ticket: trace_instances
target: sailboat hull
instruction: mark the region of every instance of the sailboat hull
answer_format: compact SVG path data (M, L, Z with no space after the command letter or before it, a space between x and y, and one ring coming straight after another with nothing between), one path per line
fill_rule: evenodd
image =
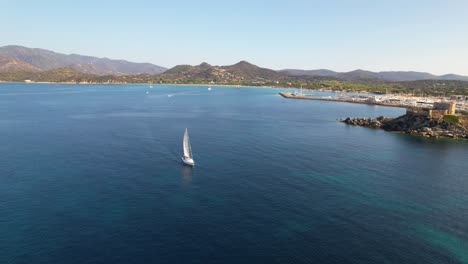
M191 166L194 166L195 164L194 160L190 158L186 157L181 157L182 160L184 164Z

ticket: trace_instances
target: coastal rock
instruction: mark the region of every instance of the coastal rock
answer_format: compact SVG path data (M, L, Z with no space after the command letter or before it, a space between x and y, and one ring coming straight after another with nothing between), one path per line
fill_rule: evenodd
M423 127L421 130L421 132L430 132L433 130L431 128L427 127Z
M350 125L374 128L380 128L389 131L393 131L433 138L455 138L468 139L468 129L465 123L461 123L455 124L449 123L441 118L431 118L426 115L418 114L408 113L404 115L396 118L386 118L382 116L375 118L347 118L341 121Z

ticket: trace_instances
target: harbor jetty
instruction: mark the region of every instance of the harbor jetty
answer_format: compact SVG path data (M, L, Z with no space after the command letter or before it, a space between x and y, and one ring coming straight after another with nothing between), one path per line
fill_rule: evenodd
M366 95L344 94L333 96L317 96L310 94L306 94L301 91L299 92L281 92L278 94L285 98L292 99L315 100L324 101L341 102L361 104L376 105L407 108L409 107L416 108L432 108L435 104L449 101L454 103L456 111L468 111L468 97L462 97L462 99L440 98L416 97L397 95Z
M316 100L325 101L342 102L362 104L366 104L381 105L395 107L405 107L404 104L388 102L381 102L377 101L371 96L353 96L349 95L332 97L330 96L323 97L299 93L283 92L278 93L284 98L295 99Z

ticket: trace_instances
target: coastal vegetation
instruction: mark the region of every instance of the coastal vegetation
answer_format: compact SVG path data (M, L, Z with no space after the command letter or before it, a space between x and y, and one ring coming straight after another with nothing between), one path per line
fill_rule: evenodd
M459 117L455 115L445 115L443 119L447 122L451 124L458 124L460 121Z
M306 89L323 90L342 92L364 92L380 94L390 93L423 96L468 95L468 82L450 80L441 82L434 80L393 82L377 81L356 81L329 79L325 77L310 79L311 78L304 79L292 76L260 77L245 76L241 73L235 74L201 76L188 74L183 72L179 74L165 74L151 75L147 74L114 76L116 75L97 75L81 73L75 70L68 68L53 69L55 70L37 72L23 71L14 71L0 72L0 80L10 82L22 82L29 80L36 82L90 83L116 84L121 83L150 83L173 84L211 84L230 85L253 86L263 86L289 88L296 88L302 86Z
M435 96L460 95L468 95L468 82L462 81L443 81L443 83L435 80L417 81L390 82L374 81L368 81L364 82L360 81L332 80L323 80L315 82L309 83L312 89L325 88L336 91L361 92L368 92L380 94L390 93L397 94L403 94L423 96Z

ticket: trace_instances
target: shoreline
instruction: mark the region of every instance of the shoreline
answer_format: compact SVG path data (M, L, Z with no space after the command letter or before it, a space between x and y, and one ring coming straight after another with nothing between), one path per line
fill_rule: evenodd
M390 118L381 116L376 118L349 118L338 120L348 125L357 126L375 129L382 129L388 132L391 132L434 139L439 139L443 138L448 139L454 139L468 142L468 127L466 127L466 121L468 118L462 118L456 123L449 122L442 118L433 118L417 113L405 113L407 114L394 118Z
M270 86L241 85L233 84L202 84L182 83L178 84L172 83L85 83L63 82L23 82L1 81L0 79L0 83L6 84L10 83L15 84L59 84L82 85L153 85L182 86L210 86L214 87L219 86L219 87L250 88L262 88L283 89L301 89L298 87ZM338 91L330 89L318 89L302 88L307 91L324 92L328 92L333 93L337 92L350 94L352 93L357 94L361 94L378 95L368 91Z
M8 83L15 84L58 84L81 85L149 85L160 86L164 85L169 86L198 86L209 87L207 86L216 87L216 86L221 87L246 88L261 88L284 89L299 89L296 87L290 87L268 86L261 86L247 85L225 84L194 84L186 83L188 84L180 83L182 84L168 83L84 83L62 82L20 82L0 81L0 83L5 84L10 84ZM331 90L327 90L305 89L309 91L324 92L334 92ZM343 93L348 93L347 91Z
M63 82L12 82L0 81L0 84L49 84L54 85L58 84L79 85L137 85L142 86L146 85L163 86L186 86L193 87L197 86L206 87L212 86L213 87L249 88L250 89L254 88L283 89L291 90L292 89L298 90L298 87L270 86L243 85L233 84L201 84L183 83L179 84L171 83L85 83ZM335 102L349 103L373 105L402 108L415 107L423 108L424 106L416 105L418 106L412 106L403 104L383 102L370 102L366 100L351 100L352 98L347 99L334 97L322 97L307 95L298 95L294 93L284 91L279 93L283 98L294 99L313 100ZM322 89L324 88L316 89L304 88L304 90L309 91L331 93L339 93L353 96L357 95L368 96L381 96L380 94L376 94L369 91L338 91L331 89ZM392 94L389 96L407 97L407 99L418 100L420 97L408 94ZM423 97L432 100L440 100L440 97L430 96ZM459 111L467 111L462 109Z

